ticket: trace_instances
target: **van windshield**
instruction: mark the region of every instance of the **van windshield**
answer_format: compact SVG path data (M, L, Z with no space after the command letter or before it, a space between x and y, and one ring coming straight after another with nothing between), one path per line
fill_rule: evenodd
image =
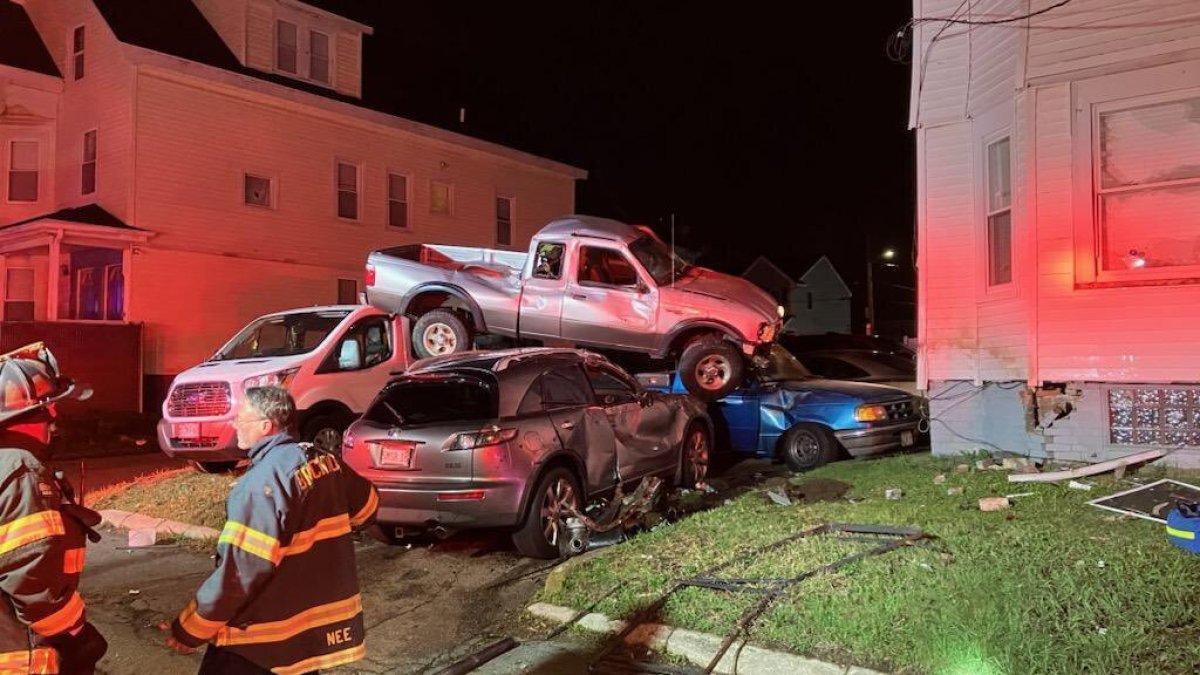
M212 361L254 358L294 356L309 353L324 341L329 335L349 314L349 310L292 313L259 318L247 326L231 341L212 357Z

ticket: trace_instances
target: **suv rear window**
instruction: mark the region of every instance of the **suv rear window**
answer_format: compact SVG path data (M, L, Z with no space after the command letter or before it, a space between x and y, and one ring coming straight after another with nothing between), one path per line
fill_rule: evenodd
M485 420L495 418L499 412L495 387L485 379L471 376L454 376L423 379L402 379L388 385L381 391L364 416L366 420L382 425L412 426L455 421Z

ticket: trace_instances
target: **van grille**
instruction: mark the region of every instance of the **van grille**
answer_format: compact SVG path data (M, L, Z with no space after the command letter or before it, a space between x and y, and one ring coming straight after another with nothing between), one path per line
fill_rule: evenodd
M168 412L171 417L178 418L201 417L215 417L227 414L231 408L229 383L222 382L181 384L172 390L168 403Z

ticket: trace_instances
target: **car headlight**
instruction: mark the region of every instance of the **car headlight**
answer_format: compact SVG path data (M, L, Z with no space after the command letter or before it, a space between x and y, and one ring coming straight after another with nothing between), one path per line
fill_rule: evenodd
M269 386L277 386L286 389L294 378L300 367L296 367L288 369L247 378L242 384L243 391L251 388Z
M778 306L777 307L777 313L780 319L781 319L785 316L786 312L786 310L784 306L780 305Z
M861 405L855 411L855 420L859 422L867 422L886 421L888 418L888 412L885 406L879 405Z

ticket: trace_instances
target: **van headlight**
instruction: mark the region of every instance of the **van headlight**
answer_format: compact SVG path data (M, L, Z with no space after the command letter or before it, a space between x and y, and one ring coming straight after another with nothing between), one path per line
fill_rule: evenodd
M294 378L300 367L291 368L248 378L242 382L243 391L250 388L270 386L277 386L286 389Z

